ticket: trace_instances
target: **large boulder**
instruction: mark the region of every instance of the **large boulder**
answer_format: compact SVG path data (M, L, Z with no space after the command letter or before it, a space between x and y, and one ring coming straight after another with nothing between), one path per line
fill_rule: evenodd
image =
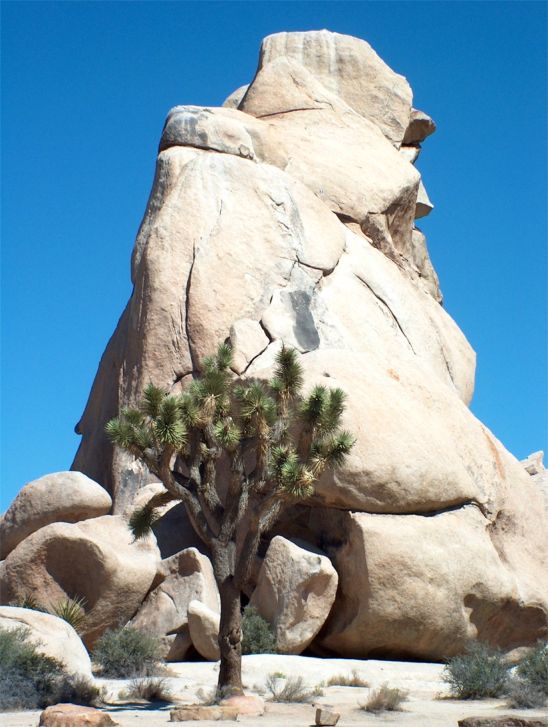
M392 70L377 54L366 41L354 37L322 30L305 32L277 33L266 37L261 44L258 73L277 58L290 58L303 66L330 91L341 98L355 111L376 125L393 144L399 145L402 141L410 120L412 92L406 79Z
M437 277L415 218L425 200L418 199L420 176L413 164L418 142L433 125L419 114L412 115L407 83L379 64L366 44L324 32L275 36L265 41L258 71L237 108L177 107L170 112L162 136L152 192L135 245L132 262L133 293L104 355L78 429L83 438L73 466L105 484L113 494L115 513L126 509L138 488L151 482L149 473L129 455L113 450L104 435L104 423L126 405L134 405L148 381L179 393L200 370L202 358L226 339L236 348L235 369L242 376L268 377L283 342L299 350L307 385L340 386L349 394L344 424L358 439L343 469L323 475L310 506L293 521L284 521L278 534L305 539L326 551L340 573L339 590L328 619L310 647L340 655L405 654L441 659L473 635L507 647L542 637L548 622L548 529L539 491L531 477L467 408L474 390L475 355L466 338L442 307ZM139 616L145 625L158 615L158 629L167 637L188 639L188 588L177 607L168 604L167 577ZM457 537L466 532L478 553ZM417 624L425 622L425 637L416 636ZM402 565L414 577L397 579ZM456 560L454 583L449 576L449 564ZM319 525L316 517L327 506L327 515ZM397 150L407 131L405 153ZM166 523L180 505L163 514Z
M159 638L162 644L162 656L169 661L182 661L191 644L188 609L191 602L198 601L214 613L220 614L220 599L211 564L208 557L194 548L188 548L162 562L156 580L162 579L160 583L150 592L136 614L130 622L131 626L155 635Z
M220 651L218 642L218 638L220 623L220 614L199 601L195 600L190 602L187 613L188 619L189 634L193 645L200 655L206 659L212 661L217 661L220 657Z
M250 602L273 627L278 651L289 654L298 654L304 651L318 633L329 615L337 591L338 575L328 557L310 546L304 547L277 535L272 539L259 572L256 587L252 595Z
M133 615L145 597L155 577L160 557L154 536L134 541L126 522L118 516L104 516L75 523L53 523L42 528L26 538L12 551L0 566L0 588L3 600L7 602L32 594L40 604L51 608L67 598L82 598L85 615L82 637L87 647L92 647L97 638L107 629L124 625Z
M4 559L24 538L44 526L54 522L75 522L108 514L112 506L111 498L104 488L80 472L61 472L46 475L25 485L20 491L6 512L0 525L0 559Z
M474 504L433 516L349 514L344 520L346 542L337 552L335 562L340 578L341 596L319 642L328 652L354 658L371 658L407 655L414 658L437 660L462 652L467 642L476 638L509 649L524 643L534 643L537 637L548 635L548 622L542 602L547 577L537 567L535 571L541 579L536 589L531 589L526 582L504 565L503 554L490 532L494 528ZM522 567L535 567L531 555Z
M62 619L50 614L30 609L4 606L0 608L0 629L5 630L23 629L27 630L29 639L36 647L37 652L61 661L68 673L91 679L92 675L90 657L80 638L72 626Z

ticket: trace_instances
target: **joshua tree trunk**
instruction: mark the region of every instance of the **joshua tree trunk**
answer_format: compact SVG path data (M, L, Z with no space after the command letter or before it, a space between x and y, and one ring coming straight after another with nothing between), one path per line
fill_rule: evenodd
M223 698L243 694L243 690L241 674L241 596L239 588L234 584L234 576L230 575L218 583L221 605L221 613L219 634L220 664L218 683L218 694Z

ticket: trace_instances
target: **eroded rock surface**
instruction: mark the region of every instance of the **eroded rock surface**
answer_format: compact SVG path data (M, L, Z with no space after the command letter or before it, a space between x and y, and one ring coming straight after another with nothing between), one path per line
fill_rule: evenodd
M182 661L191 644L188 609L191 602L198 601L215 614L220 613L220 601L210 559L195 548L188 548L162 562L156 580L162 579L160 583L150 592L137 613L131 621L130 625L159 637L162 643L163 657L170 661ZM195 633L199 630L195 626Z
M86 617L81 636L88 647L92 647L97 638L107 629L123 626L138 608L146 595L156 574L160 557L154 536L134 541L125 521L119 517L109 515L75 523L52 523L31 534L16 547L0 565L0 589L3 601L8 603L30 594L43 606L51 608L68 598L82 598Z
M111 498L102 486L93 481L80 472L60 472L46 475L25 485L19 492L5 514L0 525L0 559L4 558L27 536L44 526L54 522L75 522L108 514L112 505Z

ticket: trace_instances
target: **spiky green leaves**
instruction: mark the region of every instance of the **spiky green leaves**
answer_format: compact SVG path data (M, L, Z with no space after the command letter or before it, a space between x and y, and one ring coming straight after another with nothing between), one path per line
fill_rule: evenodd
M157 387L150 383L146 387L143 393L143 398L140 407L141 411L146 415L154 418L158 416L162 402L166 395L166 394L161 388Z
M344 410L345 394L340 388L328 389L323 386L315 386L303 403L300 410L301 417L311 428L315 433L324 436L338 429L340 425L342 414Z
M181 449L186 442L187 430L185 425L181 417L181 401L179 397L171 396L164 396L159 406L158 413L153 422L154 433L159 443L165 445L170 445L176 450Z
M299 499L304 499L312 495L314 491L313 484L315 478L313 474L306 466L301 463L295 450L288 446L277 446L272 448L270 462L270 472L280 489L292 496Z
M302 368L297 359L297 351L282 346L275 359L276 365L274 372L274 376L271 382L271 387L283 402L292 400L298 396L302 387L303 379L303 373Z
M140 508L134 510L129 519L129 527L135 540L141 539L147 536L152 531L152 527L159 517L158 511L147 503Z
M264 385L260 382L253 382L249 384L236 387L234 391L234 395L240 406L240 416L247 422L251 422L259 418L263 419L269 425L273 423L276 417L276 405L274 400L268 393Z
M350 452L355 442L355 438L347 431L343 430L337 432L332 436L327 439L319 440L314 442L311 449L311 458L312 470L318 477L327 467L338 467L342 465L346 457Z
M108 422L105 428L106 433L113 444L123 449L130 451L135 449L140 450L144 450L148 444L150 438L145 426L142 414L137 410L124 409L118 418L113 419Z
M214 429L215 438L222 448L230 452L234 451L240 442L241 436L241 429L236 425L231 417L227 417L226 419L221 420L215 424Z

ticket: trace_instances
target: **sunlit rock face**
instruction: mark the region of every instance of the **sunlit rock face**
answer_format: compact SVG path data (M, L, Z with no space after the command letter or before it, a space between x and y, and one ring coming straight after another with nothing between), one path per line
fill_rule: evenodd
M102 358L86 409L76 428L83 438L72 467L106 486L114 499L114 513L126 511L140 486L150 483L150 475L127 455L113 451L104 434L104 424L125 405L134 403L149 380L177 392L199 371L201 359L226 338L232 342L238 375L267 375L282 341L298 350L308 386L318 382L341 387L349 394L345 424L358 438L345 469L323 477L312 505L301 508L299 519L279 524L279 535L297 536L327 552L338 573L339 588L328 618L311 647L321 652L358 657L386 654L438 659L462 649L468 638L481 638L508 648L545 636L548 622L548 531L540 491L522 466L468 409L474 386L475 355L462 332L441 306L442 297L424 237L414 222L433 208L414 163L426 137L436 129L433 120L413 107L408 81L390 69L365 41L325 31L277 34L264 39L254 80L229 96L224 108L177 106L169 112L160 142L154 183L132 256L133 293Z

